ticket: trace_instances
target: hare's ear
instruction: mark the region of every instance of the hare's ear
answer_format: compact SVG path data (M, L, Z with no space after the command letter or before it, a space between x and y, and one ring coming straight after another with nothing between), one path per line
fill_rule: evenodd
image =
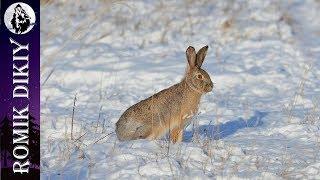
M206 56L208 48L208 45L207 45L203 47L198 51L198 52L196 56L196 65L199 67L201 67L204 60Z
M189 46L186 51L186 56L188 61L189 67L188 65L189 69L188 67L189 70L194 68L196 65L196 55L195 48L191 46Z

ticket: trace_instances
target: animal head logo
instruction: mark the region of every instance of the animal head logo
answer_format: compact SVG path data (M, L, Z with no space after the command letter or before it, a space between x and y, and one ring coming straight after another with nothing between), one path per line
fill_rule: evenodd
M24 34L29 32L33 27L35 23L35 14L33 10L28 4L22 3L15 3L8 7L8 8L5 13L4 20L6 26L12 33L17 34Z

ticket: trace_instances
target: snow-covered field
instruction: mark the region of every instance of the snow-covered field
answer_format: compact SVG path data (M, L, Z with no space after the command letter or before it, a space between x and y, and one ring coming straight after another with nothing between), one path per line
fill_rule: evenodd
M183 179L280 179L320 179L320 5L320 1L235 0L231 1L205 0L154 1L150 0L129 1L103 0L81 0L71 1L56 0L47 4L42 4L41 11L41 136L41 179ZM215 84L214 91L203 96L198 114L187 128L182 143L172 144L165 139L153 141L143 140L120 142L115 138L115 124L122 113L133 104L181 80L186 66L185 50L190 44L198 49L208 43L209 49L204 66ZM73 123L73 130L71 139L71 127Z

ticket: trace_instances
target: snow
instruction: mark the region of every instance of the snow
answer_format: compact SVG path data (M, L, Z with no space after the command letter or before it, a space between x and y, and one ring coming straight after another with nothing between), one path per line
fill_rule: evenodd
M130 1L67 1L60 0L41 5L41 15L41 179L144 179L148 178L161 179L249 179L289 179L293 178L320 179L320 22L319 15L320 2L315 0L299 1L277 1L273 0L257 1L236 0L232 1L185 0L161 2L148 0ZM202 97L199 111L185 131L183 143L170 144L166 138L154 141L142 140L119 142L115 134L115 123L126 109L137 102L181 80L186 66L185 49L190 45L198 49L205 45L210 45L203 67L210 75L215 85L213 92L207 94ZM76 101L73 130L74 139L71 139L72 110L75 96Z

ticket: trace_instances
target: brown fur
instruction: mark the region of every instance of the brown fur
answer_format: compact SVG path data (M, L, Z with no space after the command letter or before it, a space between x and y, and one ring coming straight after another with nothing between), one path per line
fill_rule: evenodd
M122 115L116 124L116 132L119 140L150 139L155 139L161 137L170 131L170 137L172 142L178 142L182 141L183 130L186 124L188 119L195 115L198 110L200 99L203 94L212 90L213 85L209 76L201 67L207 51L207 46L203 47L196 55L194 48L190 46L186 52L188 63L187 71L185 76L182 81L168 88L161 91L146 99L141 101L127 109Z

